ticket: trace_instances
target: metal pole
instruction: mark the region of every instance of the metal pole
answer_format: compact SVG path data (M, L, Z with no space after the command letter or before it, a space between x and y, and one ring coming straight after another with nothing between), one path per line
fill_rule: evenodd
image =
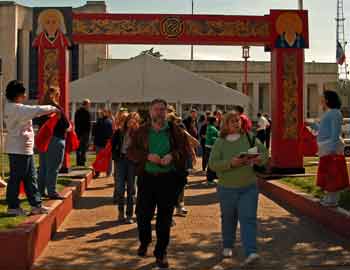
M303 10L303 0L299 0L298 3L299 5L298 6L299 10Z
M3 86L3 82L2 63L2 58L0 58L0 145L1 165L1 175L0 175L3 180L5 179L5 173L4 175L5 166L4 157L5 159L4 148L4 101Z
M245 58L245 90L244 88L245 92L245 93L243 94L248 95L248 90L247 92L248 88L247 90L248 86L247 71L248 67L247 69L247 58Z
M191 14L194 15L194 0L191 0ZM193 45L191 45L191 55L190 58L192 62L194 57Z

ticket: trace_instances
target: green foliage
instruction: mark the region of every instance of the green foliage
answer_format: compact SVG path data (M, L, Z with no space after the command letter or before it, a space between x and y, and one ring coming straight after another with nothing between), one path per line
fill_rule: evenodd
M163 55L158 51L154 51L154 47L150 48L152 49L145 50L140 53L140 55L150 55L157 58L161 58Z
M313 195L315 197L319 198L324 194L315 184L315 177L296 177L294 178L283 178L282 181L284 183L303 192Z

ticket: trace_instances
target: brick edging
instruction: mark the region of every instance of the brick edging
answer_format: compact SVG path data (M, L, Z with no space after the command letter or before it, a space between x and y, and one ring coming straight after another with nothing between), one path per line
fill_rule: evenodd
M275 183L261 179L259 179L258 182L260 190L264 195L277 202L282 202L286 204L293 209L302 214L311 218L324 226L328 229L336 233L346 237L350 239L350 216L346 214L346 211L335 208L325 207L320 204L318 199L312 197L304 193L295 191L287 186L280 183Z
M45 248L53 235L73 208L74 204L82 195L92 181L93 173L89 172L84 178L75 180L78 184L76 186L64 188L60 194L66 198L61 201L50 201L45 205L54 208L49 214L32 216L28 217L23 223L19 224L16 228L2 231L0 231L0 270L30 270L36 258L38 258Z

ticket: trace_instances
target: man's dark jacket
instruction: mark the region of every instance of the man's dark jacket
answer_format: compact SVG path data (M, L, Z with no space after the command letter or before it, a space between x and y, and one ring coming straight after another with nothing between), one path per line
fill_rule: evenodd
M186 161L190 153L190 146L187 138L182 128L169 122L169 135L170 141L171 153L173 160L172 162L175 166L176 172L180 174L186 172ZM148 136L151 125L150 123L146 123L137 130L132 138L131 144L128 149L128 159L135 161L137 164L137 175L143 175L145 166L149 152L149 141Z
M91 119L90 112L86 109L82 107L76 111L74 119L75 129L76 132L78 136L82 136L84 134L88 134L90 133L91 125Z

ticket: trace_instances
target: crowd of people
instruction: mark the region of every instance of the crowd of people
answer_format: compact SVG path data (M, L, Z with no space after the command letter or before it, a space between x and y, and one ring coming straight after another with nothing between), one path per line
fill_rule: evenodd
M151 102L149 109L149 120L144 122L139 113L120 109L114 118L109 110L102 111L94 126L92 126L90 112L90 102L87 98L75 114L74 125L80 144L76 152L77 166L85 166L91 133L93 136L93 144L97 154L110 145L111 157L105 173L107 177L114 173L114 191L112 197L117 209L119 222L137 223L139 241L138 256L145 257L152 239L152 230L151 221L156 216L156 233L157 241L153 253L158 267L168 267L167 252L174 213L185 217L188 211L185 207L184 194L188 176L192 171L199 155L203 156L201 167L205 173L208 185L217 185L217 190L221 214L221 225L224 257L231 257L236 238L236 229L239 221L241 237L246 258L243 264L249 264L259 259L257 248L257 210L258 206L257 169L267 165L269 158L270 134L272 123L268 115L257 114L258 121L255 127L241 106L235 106L233 111L223 113L219 110L214 112L208 111L201 115L194 108L184 120L179 116L174 108L162 99L156 99ZM5 120L8 132L6 143L6 152L9 156L10 172L6 197L8 205L8 214L17 216L26 214L20 206L19 195L19 185L23 180L27 197L31 207L31 214L44 214L51 210L42 205L42 197L57 200L63 199L56 189L57 176L63 161L67 134L73 127L59 104L60 89L54 88L48 89L39 105L24 105L26 89L20 81L11 81L6 88ZM327 193L320 203L326 206L336 206L340 191L349 185L345 159L343 153L344 145L340 137L342 117L340 110L341 102L335 91L324 91L322 102L325 113L320 122L318 138L320 162L317 183ZM57 118L48 145L47 151L40 153L39 178L34 164L34 135L32 119L36 117L39 127L45 126L53 115ZM330 173L329 164L333 164L337 169ZM95 177L99 177L101 172L97 171Z

